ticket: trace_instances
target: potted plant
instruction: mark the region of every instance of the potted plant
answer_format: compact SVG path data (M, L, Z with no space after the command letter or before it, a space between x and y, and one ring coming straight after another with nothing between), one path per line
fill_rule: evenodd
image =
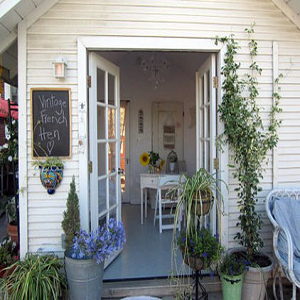
M177 221L182 209L182 205L184 208L184 213L185 217L187 230L189 231L191 227L197 225L196 221L198 216L203 216L208 214L213 204L214 194L215 189L219 192L221 191L218 186L218 182L224 182L221 180L217 179L206 170L204 168L200 168L192 177L190 177L184 173L179 180L178 185L171 190L171 193L175 191L180 190L179 201L176 207L175 217L176 221Z
M242 286L245 270L248 269L249 262L245 259L239 257L233 253L232 255L226 254L223 258L221 262L218 267L218 269L222 284L222 288L223 300L241 300L242 294Z
M7 268L9 274L6 278L2 279L1 289L4 294L4 299L10 299L14 300L21 299L58 299L62 294L63 288L66 288L66 281L61 269L63 265L61 260L57 257L53 255L43 255L43 256L28 254L25 259L17 261L14 264Z
M62 239L64 244L63 247L64 248L68 249L72 244L75 236L78 231L79 233L80 227L80 222L79 201L78 196L76 192L75 179L73 175L72 181L70 184L70 189L67 200L66 207L67 207L66 211L64 211L63 215L62 228L66 236Z
M8 219L7 228L8 233L12 241L18 244L18 233L17 214L16 201L16 197L10 197L12 198L7 198L6 209L6 214Z
M14 242L9 238L5 238L1 244L0 245L0 278L2 278L5 273L5 268L11 265L17 261L18 259L18 248L15 242Z
M177 244L182 253L184 261L191 269L200 271L200 270L209 268L212 264L216 264L220 260L223 248L219 242L217 236L213 236L208 228L203 228L201 229L193 230L188 233L185 229L181 232L177 240Z
M67 249L65 253L65 266L68 283L70 298L74 300L89 299L101 299L102 284L104 264L105 259L109 257L114 252L122 248L125 242L125 234L123 226L121 222L117 223L116 219L110 219L107 225L101 227L99 226L96 231L92 231L89 233L81 229L76 235L71 249Z
M239 46L233 37L217 39L227 45L227 51L225 55L225 63L222 69L224 80L222 87L223 91L223 98L218 110L221 120L224 124L224 132L219 138L220 144L227 143L232 151L233 167L233 175L239 182L236 192L239 199L238 204L240 211L239 220L237 225L242 230L237 233L236 237L241 245L245 247L243 250L237 250L241 256L246 256L252 265L245 276L243 287L242 299L264 299L266 290L265 287L273 266L273 261L271 257L260 253L263 243L260 233L262 222L260 215L256 210L256 204L258 200L258 193L262 190L259 186L260 181L263 177L264 165L267 160L267 155L269 151L275 148L278 142L278 137L277 130L281 124L276 118L276 114L280 112L279 104L280 96L277 92L273 94L276 103L271 107L269 115L270 119L268 128L264 128L262 119L260 115L260 110L256 102L258 94L258 81L256 77L260 75L262 71L255 60L258 51L257 42L250 36L254 31L253 27L245 30L249 35L249 45L251 62L250 71L243 79L239 79L239 72L240 64L235 61L235 55ZM278 78L273 84L278 85Z
M49 157L44 161L34 161L33 164L34 166L38 166L40 170L40 179L42 184L47 190L48 194L54 194L56 189L59 185L63 177L63 174L64 164L60 158L56 157Z

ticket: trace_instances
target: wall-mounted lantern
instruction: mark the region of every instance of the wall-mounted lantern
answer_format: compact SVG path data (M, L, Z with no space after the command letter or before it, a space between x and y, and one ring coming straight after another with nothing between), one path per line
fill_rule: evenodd
M60 55L59 55L53 63L53 72L54 77L59 78L64 78L66 77L66 73L67 61L65 58Z

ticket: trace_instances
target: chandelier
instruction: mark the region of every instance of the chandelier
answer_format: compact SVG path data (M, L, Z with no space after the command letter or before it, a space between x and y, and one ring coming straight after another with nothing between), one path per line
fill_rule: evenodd
M150 59L142 59L141 63L142 69L143 67L144 72L150 74L149 81L150 82L154 84L154 89L157 89L159 84L164 83L164 74L169 68L169 61L159 56L160 55L156 53L152 55L151 55Z

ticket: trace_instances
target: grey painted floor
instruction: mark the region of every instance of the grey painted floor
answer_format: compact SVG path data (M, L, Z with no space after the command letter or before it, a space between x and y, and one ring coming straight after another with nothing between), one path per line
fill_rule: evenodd
M157 221L155 228L153 225L153 220L154 210L148 209L148 218L144 220L144 224L140 225L140 206L127 204L122 206L122 218L124 225L127 240L123 251L105 271L104 276L104 280L113 280L140 278L148 278L165 276L169 276L172 268L171 265L171 252L172 230L165 230L160 234L159 234ZM182 266L182 260L181 255L177 255L177 265Z

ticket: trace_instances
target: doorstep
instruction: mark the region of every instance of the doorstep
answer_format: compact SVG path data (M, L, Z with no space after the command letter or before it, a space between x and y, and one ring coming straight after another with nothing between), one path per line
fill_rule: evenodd
M150 279L148 280L140 280L124 281L108 282L104 282L103 285L102 299L120 299L125 297L146 295L156 297L162 298L165 300L172 300L178 290L178 286L170 284L170 279ZM213 298L210 297L210 299L222 299L222 297L219 297L221 290L221 283L218 277L216 276L212 278L208 276L202 279L201 282L204 286L208 293L212 293ZM181 278L182 286L188 286L188 278Z

